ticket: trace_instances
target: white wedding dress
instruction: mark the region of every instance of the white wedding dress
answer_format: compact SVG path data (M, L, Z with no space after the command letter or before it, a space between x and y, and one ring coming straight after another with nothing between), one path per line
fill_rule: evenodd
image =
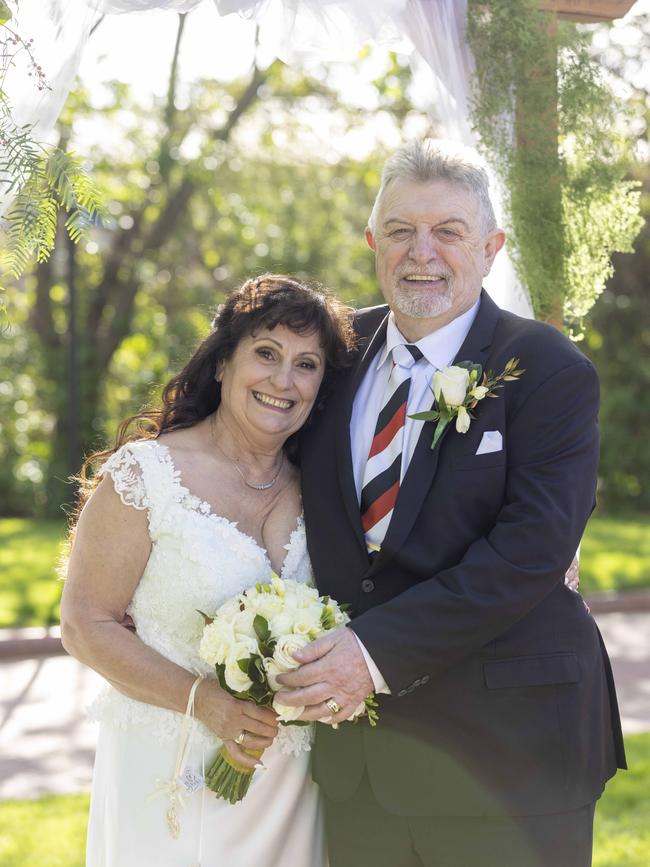
M184 715L134 700L107 686L90 708L90 716L100 721L88 830L87 867L326 867L323 814L318 790L310 775L309 758L312 727L281 726L279 736L262 757L267 770L256 770L247 797L235 806L219 799L202 785L202 774L216 754L221 742L198 721L192 721L189 755L178 780L182 803L178 813L180 832L174 840L165 821ZM123 504L148 512L152 551L128 610L141 640L167 658L189 670L208 675L215 673L197 655L204 620L196 609L209 612L259 580L269 580L273 570L266 552L230 520L219 516L182 485L167 448L153 440L125 444L106 463L101 472L110 475ZM302 518L288 541L281 577L304 582L312 579Z

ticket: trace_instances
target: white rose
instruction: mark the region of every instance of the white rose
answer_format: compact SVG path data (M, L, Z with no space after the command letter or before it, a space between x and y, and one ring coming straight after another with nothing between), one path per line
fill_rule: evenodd
M308 607L301 608L296 613L293 626L293 632L297 634L307 635L314 630L321 631L321 617L323 609L322 602L313 603Z
M231 598L221 605L216 612L215 619L220 619L229 622L234 621L241 613L240 603L239 598Z
M445 401L448 406L458 406L462 405L466 397L469 381L469 370L456 366L451 366L434 373L432 381L432 387L437 401L442 393Z
M200 657L212 665L223 664L230 653L232 648L236 642L233 624L225 620L218 619L205 627L201 641L199 651Z
M273 637L276 638L290 633L293 627L294 619L294 615L290 612L286 611L282 611L273 615L268 622L269 624L269 628Z
M258 613L268 620L275 614L283 610L284 604L284 600L273 593L260 593L250 601L250 608L254 613Z
M246 637L256 640L256 635L253 624L254 619L257 612L248 608L243 611L240 611L233 620L232 623L235 633L236 639L239 640Z
M229 688L236 692L246 692L252 685L252 680L240 668L237 661L238 658L245 658L233 656L226 661L224 674L225 680Z
M288 634L278 638L273 658L281 670L288 671L293 670L299 667L300 663L293 658L293 653L310 643L309 639L306 635L296 634Z
M269 685L272 691L276 692L282 689L282 685L278 683L277 678L278 675L284 673L284 669L281 668L273 658L263 658L263 664L266 672Z
M278 716L278 720L282 722L289 722L297 719L304 712L304 707L295 707L284 705L278 701L276 696L273 701L273 708Z

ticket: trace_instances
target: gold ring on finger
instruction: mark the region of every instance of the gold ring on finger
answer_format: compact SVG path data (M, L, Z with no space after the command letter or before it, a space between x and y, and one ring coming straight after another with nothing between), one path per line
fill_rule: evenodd
M326 701L326 705L332 714L338 714L341 710L341 708L334 698L330 698L330 699Z
M243 743L246 732L245 730L242 730L239 735L235 738L235 743L239 744L237 745L243 746Z

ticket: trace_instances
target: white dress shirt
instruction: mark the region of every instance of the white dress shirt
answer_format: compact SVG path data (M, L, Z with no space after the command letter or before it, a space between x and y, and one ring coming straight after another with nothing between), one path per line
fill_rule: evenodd
M403 479L415 449L424 422L410 419L408 415L431 409L433 401L431 383L434 372L450 365L458 353L473 323L480 304L478 300L473 307L444 326L421 339L415 344L424 356L411 367L411 386L409 392L402 453L401 475ZM392 363L391 352L395 345L409 343L398 330L392 311L389 316L385 344L369 367L355 395L350 425L350 432L353 468L357 493L360 502L364 469L375 431L378 416L381 410ZM384 679L359 638L355 635L373 680L376 693L391 693Z

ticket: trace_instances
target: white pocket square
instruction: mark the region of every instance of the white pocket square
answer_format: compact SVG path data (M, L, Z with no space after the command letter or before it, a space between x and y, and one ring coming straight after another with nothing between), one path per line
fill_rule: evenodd
M475 455L485 454L502 450L503 445L502 434L498 431L485 431L482 437L481 441Z

